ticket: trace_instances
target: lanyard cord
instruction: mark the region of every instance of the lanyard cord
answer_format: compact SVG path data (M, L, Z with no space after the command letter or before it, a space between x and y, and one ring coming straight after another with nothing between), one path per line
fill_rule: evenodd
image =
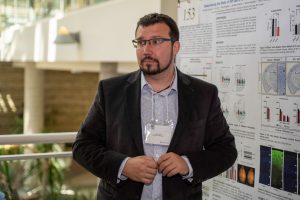
M167 112L166 110L167 114L167 121L168 123L169 119L168 109L169 111L168 106L168 98L169 94L167 94L166 99L166 104Z
M152 101L151 105L152 113L151 120L153 123L154 119L154 93L152 90L151 95L152 93Z
M158 94L157 93L152 91L152 104L151 102L152 106L151 104L152 113L151 120L152 122L155 121L154 116L154 94ZM167 94L165 98L166 100L166 120L168 123L169 119L169 114L168 110L169 112L168 98L169 94Z
M154 94L158 94L158 93L171 87L171 85L172 85L175 78L175 72L172 79L172 80L168 87L167 87L160 91L156 92L154 91L150 85L150 87L152 90L151 89L152 99L152 104L151 108L152 108L151 120L152 122L155 121L154 118ZM167 119L166 118L167 122L169 121L168 104L168 97L170 93L166 95L166 107L167 117L166 115Z

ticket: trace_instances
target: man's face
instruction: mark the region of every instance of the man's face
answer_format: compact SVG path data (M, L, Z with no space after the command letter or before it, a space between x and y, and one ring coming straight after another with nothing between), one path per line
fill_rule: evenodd
M165 41L160 44L150 44L148 42L142 47L136 49L137 60L141 70L147 75L153 75L158 74L164 71L174 64L174 59L179 50L179 43L177 40L173 45L171 41ZM136 40L148 40L156 38L163 38L170 39L169 32L169 28L166 24L162 23L159 23L145 27L139 26L136 32Z

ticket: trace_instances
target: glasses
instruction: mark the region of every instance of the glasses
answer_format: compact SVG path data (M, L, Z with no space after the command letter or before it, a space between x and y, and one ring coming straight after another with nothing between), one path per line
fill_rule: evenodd
M152 38L154 39L144 40L140 39L136 39L132 40L132 41L134 48L140 49L144 47L147 43L151 46L153 47L157 47L161 45L159 44L165 43L163 42L169 41L173 42L173 39L169 38Z

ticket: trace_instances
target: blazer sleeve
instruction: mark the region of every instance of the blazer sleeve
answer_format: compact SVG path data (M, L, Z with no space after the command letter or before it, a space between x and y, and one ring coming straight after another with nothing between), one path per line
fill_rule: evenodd
M115 184L117 180L118 172L120 166L122 162L127 156L111 150L106 146L107 130L106 126L107 126L105 106L105 101L104 88L102 82L100 82L96 96L86 118L82 124L79 130L74 143L73 144L73 159L89 171L98 177L105 180L110 183Z
M216 87L214 85L213 95L212 95L210 107L208 112L205 132L204 141L204 147L202 151L198 152L194 152L188 155L187 155L193 168L193 184L199 183L215 176L221 173L227 169L232 166L236 159L237 155L237 151L235 147L234 137L230 132L229 127L223 115L220 105L220 101L218 97L218 92Z

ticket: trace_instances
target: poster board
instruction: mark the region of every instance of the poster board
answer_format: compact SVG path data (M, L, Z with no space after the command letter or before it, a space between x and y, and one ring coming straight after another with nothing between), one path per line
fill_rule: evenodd
M203 200L239 199L248 200L254 199L267 200L300 199L300 61L300 0L180 0L178 4L178 23L180 31L181 49L176 62L180 70L195 77L214 84L218 87L223 113L236 140L238 155L237 161L230 169L218 176L203 183Z

